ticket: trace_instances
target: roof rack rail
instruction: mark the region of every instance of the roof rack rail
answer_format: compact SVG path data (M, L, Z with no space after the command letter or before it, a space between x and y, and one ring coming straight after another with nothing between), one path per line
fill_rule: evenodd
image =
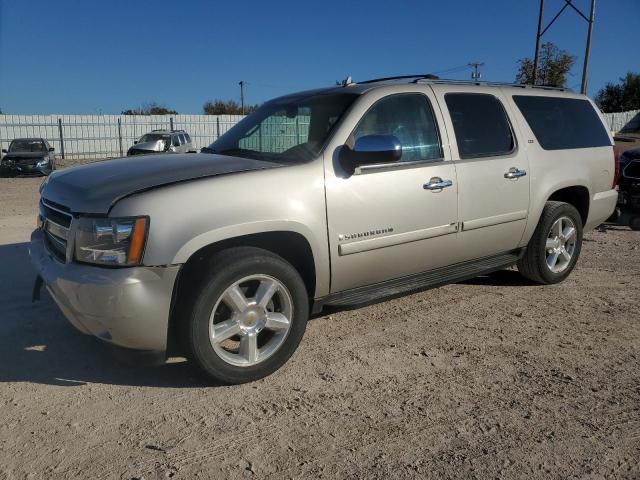
M537 85L521 84L509 82L501 82L485 81L467 80L445 79L435 79L417 78L414 83L452 84L486 86L504 86L522 88L531 88L547 90L564 91L571 91L568 88L542 85Z
M159 129L154 129L150 131L153 132L160 132L158 131L167 132L175 133L180 132L185 132L185 130L183 129L176 129L170 130L165 128L161 128Z
M393 80L414 79L423 79L436 80L440 78L436 75L432 74L418 74L414 75L407 75L384 77L355 82L357 84L367 84L380 82Z

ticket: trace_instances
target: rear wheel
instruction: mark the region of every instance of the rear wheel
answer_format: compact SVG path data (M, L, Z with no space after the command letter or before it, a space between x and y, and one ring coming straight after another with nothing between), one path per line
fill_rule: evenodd
M538 283L551 284L563 281L573 270L580 254L582 241L582 221L579 213L572 205L562 202L551 201L546 203L539 222L527 247L524 256L518 261L518 268L521 274L527 278Z
M234 384L256 380L272 373L285 363L297 348L305 331L308 315L309 301L305 284L294 267L280 257L265 250L249 247L238 247L218 253L211 261L212 269L204 278L196 295L189 319L187 339L192 358L208 376L221 383Z

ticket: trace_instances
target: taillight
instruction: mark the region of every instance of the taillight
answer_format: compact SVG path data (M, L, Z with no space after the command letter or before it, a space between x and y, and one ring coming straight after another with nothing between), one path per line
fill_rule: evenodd
M613 179L612 188L613 189L617 186L619 178L620 172L620 167L619 154L614 150L613 154L614 164L614 175Z

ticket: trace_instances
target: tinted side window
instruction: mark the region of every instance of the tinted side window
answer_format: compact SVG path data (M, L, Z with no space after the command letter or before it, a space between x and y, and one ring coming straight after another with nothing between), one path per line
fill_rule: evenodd
M185 136L184 134L180 134L179 136L181 145L184 145L186 142Z
M570 98L534 96L513 96L514 101L522 113L542 148L548 150L586 148L612 145L609 137L599 117L590 102L586 100Z
M187 143L191 142L191 140L190 136L186 133L185 132L184 136L186 140Z
M421 94L398 94L381 99L363 116L353 133L353 141L365 135L393 135L399 140L402 146L402 156L400 161L414 161L437 160L442 159L443 155L435 118L430 104L427 98Z
M176 147L180 146L180 143L178 135L174 135L172 138L172 144L175 148Z
M511 128L503 107L497 98L492 95L486 94L449 93L444 96L452 120L457 142L460 157L464 159L469 158L504 155L513 151L515 145Z

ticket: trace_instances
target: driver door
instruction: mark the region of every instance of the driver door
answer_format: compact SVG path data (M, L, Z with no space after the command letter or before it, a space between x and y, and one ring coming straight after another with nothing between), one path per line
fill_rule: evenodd
M426 89L384 96L378 91L371 92L360 101L368 101L356 111L364 111L355 128L343 143L352 148L359 137L371 135L393 135L402 145L402 155L399 161L393 163L360 165L351 176L342 175L334 159L333 168L327 168L326 195L331 263L331 292L337 292L429 270L456 262L457 256L457 183L455 167L441 139L444 135L441 116L432 93ZM437 180L444 181L442 188L430 188Z

